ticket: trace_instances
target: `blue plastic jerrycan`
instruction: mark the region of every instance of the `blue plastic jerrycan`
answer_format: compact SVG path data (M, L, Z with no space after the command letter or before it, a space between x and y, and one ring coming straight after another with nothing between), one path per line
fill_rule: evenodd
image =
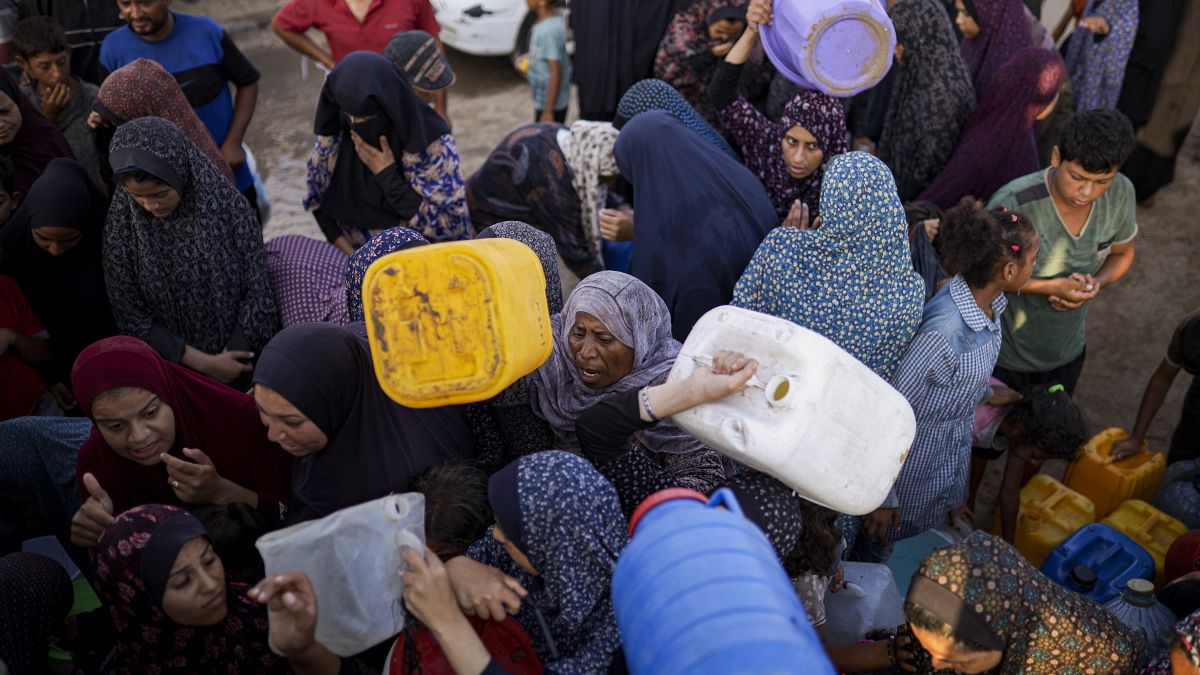
M628 665L634 675L668 675L688 673L802 673L818 675L835 673L766 535L744 517L734 494L726 488L716 491L710 500L694 490L674 488L652 494L635 511L630 524L631 540L620 555L612 579L612 600Z
M1092 523L1078 530L1049 554L1041 569L1046 576L1063 586L1093 600L1098 604L1104 604L1119 596L1130 579L1154 579L1155 564L1151 554L1129 537L1109 526L1101 523Z

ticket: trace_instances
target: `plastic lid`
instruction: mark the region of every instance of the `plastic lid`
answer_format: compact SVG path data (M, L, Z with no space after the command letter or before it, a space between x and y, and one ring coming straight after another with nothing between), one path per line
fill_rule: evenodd
M654 493L641 502L635 510L630 519L628 535L632 538L641 519L652 509L664 503L679 499L688 499L707 504L708 498L698 491L686 488L677 487L661 490Z
M1089 567L1085 565L1077 565L1069 572L1069 580L1086 591L1091 591L1095 586L1097 579L1095 572Z
M1126 589L1123 595L1124 599L1131 604L1139 606L1146 606L1153 605L1156 601L1154 595L1154 584L1150 581L1143 579L1130 579L1126 584Z

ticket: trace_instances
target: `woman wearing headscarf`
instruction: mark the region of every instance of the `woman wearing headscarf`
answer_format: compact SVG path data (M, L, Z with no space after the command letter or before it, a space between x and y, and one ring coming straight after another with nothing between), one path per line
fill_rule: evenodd
M561 312L551 317L554 345L552 356L527 378L532 410L549 424L555 436L554 447L579 452L581 448L575 425L582 414L594 405L625 392L665 382L681 346L671 335L671 317L662 299L638 279L618 272L606 271L589 276L574 289ZM707 493L724 478L725 472L720 456L667 419L649 428L639 430L630 437L646 454L662 466L666 475L679 485Z
M613 569L627 539L627 526L616 491L587 460L567 452L552 450L521 457L490 477L488 495L497 523L467 550L467 558L495 568L514 579L529 593L522 599L515 619L528 629L536 651L549 673L573 674L607 672L621 644L609 591ZM452 581L463 567L448 566Z
M192 108L175 78L156 61L139 58L113 72L102 82L94 108L99 119L97 125L116 128L133 119L144 117L160 117L171 122L205 155L217 170L236 185L234 173L222 155L211 134ZM107 157L109 150L107 143L100 143L103 157Z
M1038 170L1040 166L1034 128L1035 122L1048 116L1055 107L1060 86L1065 76L1064 64L1057 53L1038 48L1028 48L1015 55L996 76L977 104L952 156L937 177L917 199L933 203L944 210L953 207L962 197L971 196L984 201L1010 181Z
M1122 168L1122 173L1132 180L1139 202L1149 199L1160 189L1174 181L1178 153L1182 149L1200 106L1200 43L1193 38L1200 33L1200 3L1188 2L1183 10L1177 39L1165 68L1155 101L1144 126L1137 132L1137 148Z
M108 202L78 163L71 159L57 157L47 165L44 173L36 180L12 217L0 230L0 272L14 279L49 335L53 358L50 385L68 384L71 367L81 351L91 343L118 333L105 287L101 245Z
M514 220L528 223L552 236L559 254L573 274L582 278L603 268L600 256L600 210L605 207L608 183L618 174L613 149L618 131L608 122L577 121L569 127L548 123L522 126L511 133L493 150L479 170L468 178L466 190L473 225L478 232L499 222Z
M977 98L982 99L989 89L993 80L1009 60L1020 51L1034 46L1022 0L956 0L957 13L954 21L962 34L961 52L975 88Z
M747 0L700 0L675 15L662 38L655 61L654 76L672 87L692 106L702 119L715 126L721 125L717 112L706 93L721 60L729 51L745 29ZM752 84L771 73L769 66L764 68L765 54L757 53L750 68L743 71L740 76Z
M264 349L254 374L254 397L269 437L292 456L292 504L288 516L288 523L323 517L339 509L398 492L408 491L410 481L428 468L474 457L475 444L461 406L414 409L397 404L383 392L375 374L363 323L340 326L324 323L295 325L280 332Z
M408 224L434 242L470 239L471 233L464 184L455 140L442 118L418 97L404 78L383 55L357 51L342 60L327 77L318 102L314 125L317 141L308 163L308 192L303 205L314 213L327 238L349 254L374 231Z
M224 567L199 521L184 510L168 505L152 504L134 508L117 517L100 538L95 554L96 590L107 607L117 633L116 647L107 664L106 672L124 674L155 672L165 674L206 673L292 673L292 666L270 649L267 608L247 597L248 585L227 582Z
M68 144L58 128L44 117L20 90L19 86L6 71L0 74L0 153L10 158L13 164L15 191L23 195L28 194L32 185L45 169L51 160L60 157L75 159Z
M754 3L747 12L748 27L726 57L710 85L709 98L718 111L726 130L740 149L746 164L766 188L780 220L799 227L805 220L805 209L810 222L818 216L822 177L826 165L833 157L848 150L845 108L839 100L817 91L800 90L785 105L779 122L773 122L738 92L737 81L742 68L754 50L759 48L759 20L770 24L770 3Z
M363 284L370 265L380 258L391 253L429 244L428 240L417 231L407 227L393 227L377 234L369 240L350 257L344 271L345 287L345 300L350 323L365 320L362 290Z
M620 98L634 82L652 76L657 50L669 23L678 12L691 3L687 0L592 0L574 5L570 15L570 26L576 44L572 63L573 81L577 85L581 120L612 121Z
M279 328L278 314L267 269L260 228L252 206L177 127L162 118L139 118L122 125L115 133L109 157L118 185L104 231L104 273L119 332L146 340L169 362L178 363L225 383L244 384L254 356Z
M1142 671L1142 675L1190 675L1200 671L1200 610L1186 617L1173 627L1169 649L1164 653L1160 654Z
M301 235L283 235L265 243L266 262L279 311L282 327L311 322L349 323L346 300L346 268L350 258L334 245Z
M818 230L778 227L763 241L735 288L733 305L786 319L828 338L887 380L895 370L923 316L924 284L914 270L907 242L907 223L889 170L876 158L860 151L838 156L830 163L822 189L822 217Z
M1139 17L1137 0L1090 0L1079 20L1077 28L1067 44L1065 59L1075 99L1075 111L1084 111L1096 108L1116 108L1137 29Z
M1047 675L1070 672L1134 673L1146 646L1102 607L1046 578L1013 547L997 537L977 531L958 544L931 552L913 575L904 608L912 632L932 658L932 668L971 673L995 672L1005 674Z
M878 146L878 155L893 171L902 203L910 201L928 187L949 160L975 105L975 92L945 10L936 0L896 0L889 12L902 50L893 68L894 76L888 111Z
M53 672L49 660L51 637L56 628L62 624L72 606L74 591L71 580L63 566L52 558L33 552L14 552L0 558L0 663L11 673L40 673Z
M637 116L622 131L615 148L619 170L634 187L636 220L631 272L666 301L675 339L684 340L697 320L711 308L730 302L735 282L758 245L779 220L768 196L749 169L718 151L669 114L657 110Z
M665 111L676 117L688 127L700 135L715 148L735 159L741 161L737 154L728 143L670 84L658 79L647 79L634 84L622 97L617 110L614 125L618 130L623 128L627 122L639 114L654 110Z
M252 398L162 359L148 344L135 338L120 336L96 342L81 354L71 375L80 407L96 425L77 454L76 473L80 497L86 502L73 521L72 539L79 546L91 546L111 517L137 505L150 503L199 504L242 502L254 507L268 522L279 523L288 509L288 458L263 432Z

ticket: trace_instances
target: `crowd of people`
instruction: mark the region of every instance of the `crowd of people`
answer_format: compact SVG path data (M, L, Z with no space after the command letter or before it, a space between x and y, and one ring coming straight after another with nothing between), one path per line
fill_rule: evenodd
M1084 364L1088 306L1136 263L1137 207L1168 183L1200 104L1200 4L1183 0L1092 0L1072 4L1073 33L1045 31L1036 0L887 0L897 42L892 67L877 85L845 99L803 86L777 70L761 44L764 25L797 50L803 38L777 18L794 0L575 0L566 21L556 0L527 0L534 21L526 60L535 121L504 136L476 172L464 176L447 102L455 80L428 0L287 0L272 24L282 42L329 69L315 107L304 201L325 240L290 235L264 241L259 191L242 143L258 98L260 73L216 20L175 10L171 0L0 0L0 189L0 673L48 673L52 643L79 673L375 673L447 668L461 674L626 672L609 586L636 507L662 489L732 490L747 517L766 535L817 633L823 635L825 592L842 589L841 561L887 562L897 542L949 522L969 522L987 463L1003 458L997 537L980 531L924 559L902 605L908 624L871 642L824 645L837 672L1200 673L1200 579L1188 577L1162 590L1180 620L1162 654L1098 605L1048 580L1013 547L1021 485L1048 459L1072 460L1086 438L1074 396ZM849 517L809 501L772 476L741 466L675 424L670 416L743 390L758 362L730 346L683 380L666 381L684 341L705 312L728 304L787 320L827 338L901 393L915 413L916 435L892 490L873 513ZM549 359L490 400L412 409L386 396L372 362L362 290L371 263L399 250L483 238L507 238L535 252L543 274L553 347ZM317 639L318 592L301 570L268 575L254 543L263 534L406 491L424 495L425 549L404 551L405 632L357 655L337 655ZM1136 452L1179 370L1200 375L1200 312L1180 308L1178 325L1118 456ZM24 539L52 534L99 596L101 608L69 616L77 588L61 561L19 550ZM1200 458L1200 377L1189 386L1168 461ZM580 280L565 296L559 263Z

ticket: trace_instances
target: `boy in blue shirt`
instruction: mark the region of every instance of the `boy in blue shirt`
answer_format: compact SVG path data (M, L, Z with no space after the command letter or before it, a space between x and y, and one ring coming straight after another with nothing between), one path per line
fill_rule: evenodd
M175 77L192 107L206 126L235 174L237 186L253 207L257 203L253 180L241 147L244 134L252 117L257 100L259 72L239 50L222 27L211 18L171 12L171 0L115 0L127 25L107 35L101 47L100 58L103 69L111 72L140 58L156 61ZM236 97L228 91L231 82L236 89Z
M555 0L527 0L528 7L537 14L538 20L533 26L530 38L528 79L531 86L535 107L535 122L565 122L570 94L570 63L567 51L567 32L565 23L555 10Z

